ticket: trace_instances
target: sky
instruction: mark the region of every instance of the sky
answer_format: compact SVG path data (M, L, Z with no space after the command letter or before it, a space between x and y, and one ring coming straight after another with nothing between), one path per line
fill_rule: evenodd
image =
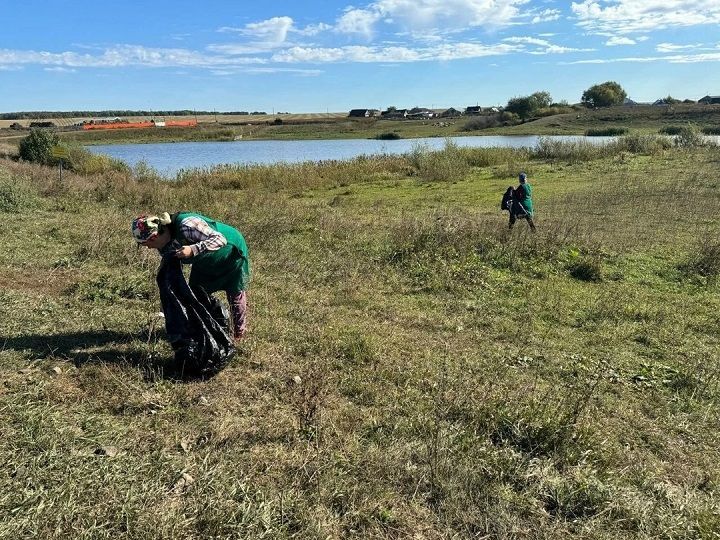
M504 105L510 98L547 90L555 101L580 102L583 91L595 84L616 80L635 101L650 101L667 96L696 99L708 94L720 96L720 0L581 0L574 2L550 0L352 0L261 1L231 0L0 0L0 112L37 110L176 109L285 112L338 112L356 108L465 107L469 105Z

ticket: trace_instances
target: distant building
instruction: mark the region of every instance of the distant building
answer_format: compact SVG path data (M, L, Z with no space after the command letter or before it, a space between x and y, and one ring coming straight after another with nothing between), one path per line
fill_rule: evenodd
M466 115L477 115L481 113L482 111L482 107L480 106L468 106L470 107L466 107L465 112Z
M408 109L389 109L382 112L381 117L385 119L405 119L408 115Z
M720 95L716 96L713 96L707 95L697 101L700 104L720 104Z
M652 103L653 106L668 106L673 104L667 100L663 98L661 98Z
M348 117L363 118L376 117L380 115L380 111L376 109L354 109L349 112Z
M442 112L439 116L443 118L453 118L458 117L462 115L462 112L452 107Z
M429 119L434 117L436 113L430 109L424 108L420 108L416 107L407 111L406 117L410 119Z
M639 104L635 101L631 99L626 97L623 101L622 105L624 106L633 107L638 105Z

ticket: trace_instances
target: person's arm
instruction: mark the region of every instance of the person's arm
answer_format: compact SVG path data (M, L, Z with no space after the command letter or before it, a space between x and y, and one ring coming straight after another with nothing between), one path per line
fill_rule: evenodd
M215 251L227 245L227 241L224 235L210 227L205 220L198 217L188 217L183 219L180 225L182 234L191 244L178 251L178 256L182 258L199 255L208 251Z

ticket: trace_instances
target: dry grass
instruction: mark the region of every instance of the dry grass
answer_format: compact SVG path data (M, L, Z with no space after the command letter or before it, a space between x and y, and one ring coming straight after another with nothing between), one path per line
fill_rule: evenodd
M0 451L7 473L0 476L0 537L58 538L713 538L719 528L717 407L719 396L717 284L697 267L683 266L703 239L717 237L718 220L695 211L697 198L714 207L719 201L717 149L670 149L649 156L618 149L615 154L577 159L564 150L546 158L504 150L467 152L455 174L432 180L422 172L443 171L457 153L287 166L196 171L173 183L125 174L67 177L61 186L50 169L9 162L0 164L0 185L21 185L35 206L17 205L0 223L6 240L0 261L6 279L0 297L3 434ZM139 211L191 208L236 224L248 238L253 259L251 335L231 365L212 380L189 382L173 380L169 352L156 316L155 255L134 246L127 226ZM531 236L521 222L511 234L498 208L500 195L522 165L535 185L539 232ZM576 272L591 260L598 264L600 280L588 281ZM715 252L705 249L703 268Z

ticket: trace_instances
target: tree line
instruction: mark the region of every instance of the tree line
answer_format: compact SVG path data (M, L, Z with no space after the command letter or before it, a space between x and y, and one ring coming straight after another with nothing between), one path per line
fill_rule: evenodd
M95 117L100 118L134 116L183 116L206 115L262 115L267 114L263 111L227 111L223 112L211 111L171 110L105 110L103 111L27 111L0 113L0 119L5 120L43 119L54 118Z

